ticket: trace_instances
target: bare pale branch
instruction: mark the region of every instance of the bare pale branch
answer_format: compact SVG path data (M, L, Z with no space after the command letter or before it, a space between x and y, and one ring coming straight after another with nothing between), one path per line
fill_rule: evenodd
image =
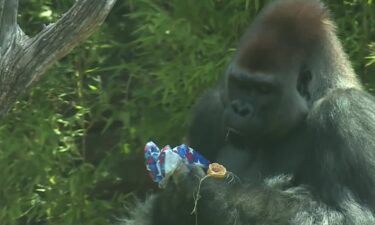
M1 25L0 30L0 42L1 46L0 57L0 116L6 113L19 96L40 78L51 65L59 59L67 54L82 41L92 34L95 30L104 20L117 0L78 0L67 13L64 14L56 23L48 25L38 34L32 38L28 38L17 25L16 18L18 5L18 1L14 0L0 0L1 13L0 16Z
M17 34L17 20L18 0L0 0L0 56L9 49L9 48L13 43L15 34L16 36Z

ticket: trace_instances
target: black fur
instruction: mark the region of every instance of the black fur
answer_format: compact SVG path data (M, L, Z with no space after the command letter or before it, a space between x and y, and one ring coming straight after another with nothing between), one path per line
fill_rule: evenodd
M199 178L203 176L199 168L191 167L188 174L176 175L173 183L152 199L147 222L139 223L129 219L125 224L170 225L230 225L235 224L272 225L375 225L375 98L363 91L335 35L333 25L323 4L316 0L279 0L267 7L257 18L242 39L238 50L221 83L201 97L196 106L190 132L190 145L214 162L220 162L236 176L221 180L210 178L203 180L196 214L190 214L194 206L194 191L197 187Z

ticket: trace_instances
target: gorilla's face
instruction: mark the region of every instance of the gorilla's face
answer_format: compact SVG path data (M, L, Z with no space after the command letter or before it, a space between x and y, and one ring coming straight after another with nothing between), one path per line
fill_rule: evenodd
M259 70L253 70L239 65L235 60L227 70L224 95L225 112L224 113L224 124L227 129L239 135L247 138L251 138L252 142L257 141L272 141L281 139L294 128L304 120L308 110L306 97L302 95L299 86L300 67L298 65L293 69L273 71L263 72Z

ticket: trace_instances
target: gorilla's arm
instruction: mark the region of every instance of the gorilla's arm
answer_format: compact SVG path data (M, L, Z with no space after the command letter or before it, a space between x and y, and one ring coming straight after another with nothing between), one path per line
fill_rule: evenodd
M189 132L189 145L196 149L206 157L210 159L213 159L217 157L218 149L222 148L224 144L225 136L223 125L223 116L224 108L221 99L219 91L216 89L211 89L204 94L197 102L194 108L194 111Z
M307 121L308 125L311 129L311 136L315 137L314 144L314 150L307 158L305 167L311 170L301 171L309 178L301 181L307 183L315 187L320 187L317 191L322 199L330 203L337 203L339 199L345 198L344 187L350 190L353 195L363 206L375 209L375 192L373 191L375 186L375 139L373 135L375 134L375 98L365 91L353 89L337 89L329 94L321 100L317 101L308 116Z
M324 220L330 223L327 224L343 224L343 215L332 210L323 204L315 202L309 192L305 187L295 187L283 188L283 183L288 182L287 177L275 177L271 179L267 179L263 184L246 184L235 186L229 186L226 184L218 184L218 181L208 181L202 194L202 198L199 203L198 207L200 210L198 213L204 222L201 224L216 224L220 225L235 224L265 224L269 225L290 224L325 224L318 222Z

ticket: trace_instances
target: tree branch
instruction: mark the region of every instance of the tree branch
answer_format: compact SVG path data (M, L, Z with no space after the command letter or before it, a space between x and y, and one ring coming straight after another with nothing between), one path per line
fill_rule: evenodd
M17 18L18 0L0 0L0 56L9 49L9 47L13 44L14 36L18 33L16 32L17 26Z
M0 0L0 19L1 23L0 32L0 42L1 46L0 53L0 117L6 113L16 100L18 96L38 80L53 63L70 52L76 46L82 41L92 34L97 27L102 23L116 1L117 0L78 0L66 14L55 23L48 26L33 38L28 38L18 26L16 20L18 0Z

